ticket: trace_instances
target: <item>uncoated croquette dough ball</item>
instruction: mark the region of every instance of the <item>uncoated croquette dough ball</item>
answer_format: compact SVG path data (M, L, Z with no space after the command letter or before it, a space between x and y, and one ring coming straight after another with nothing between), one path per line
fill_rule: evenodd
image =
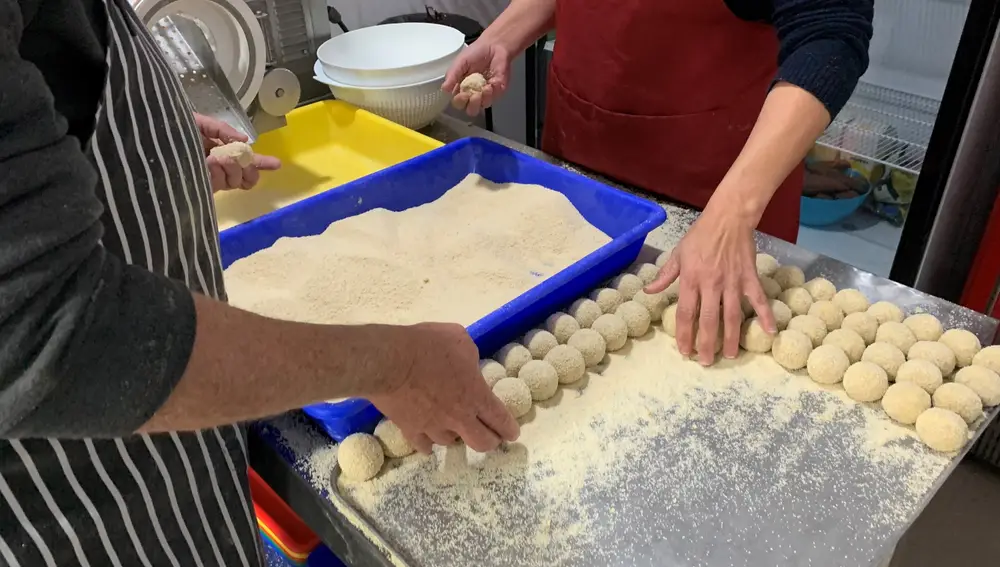
M496 361L491 359L483 359L479 361L480 371L490 388L491 388L501 379L507 376L507 372L503 365Z
M545 330L539 329L533 329L524 335L522 342L532 355L533 359L543 359L548 352L554 347L558 346L559 342L553 334Z
M629 273L625 273L617 276L610 281L610 287L619 291L624 300L631 300L637 292L641 290L644 285L641 279L636 275Z
M894 380L900 367L905 363L906 359L904 354L898 348L891 344L882 342L874 342L866 348L860 360L876 364L885 370L890 380Z
M974 365L983 366L999 374L1000 374L1000 345L995 345L984 348L973 357L972 364Z
M544 361L552 365L558 376L558 380L560 384L567 384L575 382L581 379L584 375L586 371L586 363L583 354L574 347L567 345L559 345L554 348L545 356Z
M606 314L597 319L591 328L596 331L604 338L608 352L614 352L625 346L628 338L628 327L624 320L619 316L615 314Z
M814 301L829 301L833 299L837 291L835 286L828 280L822 277L818 277L810 280L803 285L804 289L809 292Z
M758 275L761 276L772 277L778 269L779 265L776 259L771 255L764 253L758 253L756 256L756 267Z
M813 302L812 296L801 286L796 288L790 288L785 290L779 295L779 299L788 306L794 315L803 315L807 314Z
M797 287L802 287L805 282L804 272L796 266L780 266L771 277L785 290Z
M944 331L943 327L939 320L933 315L925 313L908 316L903 322L913 333L918 341L937 341L942 335Z
M954 378L955 382L967 386L979 395L984 405L991 407L1000 404L1000 375L985 367L973 365L960 369L956 374Z
M831 301L825 300L820 300L813 303L809 310L808 314L815 316L823 320L827 327L827 331L832 331L840 328L844 318L844 314L842 310Z
M837 292L832 300L834 304L838 306L847 315L857 312L867 311L870 306L868 299L859 291L855 289L845 289Z
M460 91L464 93L481 93L487 84L486 78L480 73L472 73L463 79L460 84Z
M614 289L606 288L601 288L591 292L589 297L597 303L604 314L612 313L625 301L621 293Z
M968 438L968 427L964 420L956 413L942 408L930 408L920 414L915 423L916 431L922 442L935 451L946 453L952 453L961 449L965 444Z
M801 332L810 338L814 348L820 346L828 333L825 323L817 317L809 315L797 315L789 321L787 328L791 330L796 330Z
M662 315L662 319L664 330L669 336L676 338L676 314L678 307L677 303L667 307Z
M864 340L854 331L847 329L838 329L831 332L824 338L823 343L836 346L842 349L848 357L852 364L860 361L866 347Z
M517 376L518 373L523 366L532 359L532 355L528 349L522 345L517 343L509 343L503 347L496 353L495 358L499 363L503 365L509 377Z
M251 165L254 159L254 153L252 148L248 143L240 141L235 141L211 148L210 155L221 159L230 159L236 162L241 168L245 168Z
M777 299L782 291L781 286L772 278L765 276L761 276L759 279L761 286L765 294L768 299Z
M875 317L881 325L887 322L893 322L902 323L904 319L904 313L899 307L892 303L887 301L879 301L872 305L867 312Z
M970 424L974 422L982 416L983 412L982 400L972 389L965 385L958 383L951 382L940 385L932 396L933 406L945 409L955 412Z
M856 312L845 316L841 328L852 330L859 334L868 345L874 343L879 324L875 317L866 312Z
M594 321L604 313L601 308L594 300L587 298L579 298L569 307L568 314L575 318L581 328L590 328Z
M554 335L560 344L565 344L572 335L581 328L579 323L571 316L562 312L555 312L546 319L545 326L548 331Z
M665 291L651 294L641 290L634 296L633 301L643 306L648 311L651 322L657 322L661 320L664 310L668 307L670 303Z
M911 347L907 353L908 360L920 359L927 360L935 364L940 369L943 376L948 376L955 370L956 364L956 359L954 353L945 345L936 341L918 341Z
M640 337L646 334L650 326L651 321L649 311L642 305L635 301L629 301L624 303L616 310L615 314L622 318L626 324L629 337Z
M912 383L922 388L929 394L933 394L943 383L943 378L940 369L936 365L929 361L925 360L916 359L914 360L909 360L902 364L897 371L896 378L896 383Z
M652 283L657 277L659 273L659 269L655 264L643 263L645 264L640 264L634 267L632 271L643 283L645 285Z
M534 401L543 401L549 399L556 393L559 382L558 375L553 365L542 360L534 360L524 365L517 376L528 386L531 396Z
M761 354L770 352L774 341L775 336L767 333L761 325L757 316L744 321L741 327L740 339L740 343L743 348L749 352Z
M397 425L390 420L384 419L375 427L374 435L380 442L385 456L392 458L401 458L413 453L414 449L407 440Z
M493 392L500 400L515 418L519 418L525 415L531 409L532 403L532 399L531 390L525 382L518 378L512 378L508 377L501 380L493 387Z
M909 350L917 340L911 330L905 324L892 321L889 321L880 325L876 333L876 342L887 342L897 347L904 353L908 353Z
M770 300L769 303L774 319L778 331L786 329L793 316L792 312L788 305L779 300L775 299L776 300Z
M829 345L820 345L809 354L807 361L807 372L811 379L819 384L831 385L841 382L845 373L850 366L850 362L843 350L835 346Z
M337 460L343 475L349 480L361 482L369 480L378 474L384 463L384 453L381 445L375 436L365 433L354 433L346 438L338 445Z
M790 330L785 330L780 332L773 342L771 353L775 361L783 367L789 370L797 370L806 366L809 357L813 349L811 340L804 334L798 331Z
M843 386L849 397L860 402L871 402L878 401L885 393L889 384L886 372L880 367L872 363L860 361L850 366L845 373L843 379Z
M972 364L973 357L982 349L980 341L976 335L964 329L951 329L944 332L938 340L950 348L955 355L958 367L966 367Z
M601 363L606 353L606 342L601 334L592 329L581 329L571 337L567 344L576 349L583 355L587 367L592 367Z
M912 425L922 413L931 407L931 397L925 390L912 383L903 382L890 385L881 401L881 405L889 417L902 424Z

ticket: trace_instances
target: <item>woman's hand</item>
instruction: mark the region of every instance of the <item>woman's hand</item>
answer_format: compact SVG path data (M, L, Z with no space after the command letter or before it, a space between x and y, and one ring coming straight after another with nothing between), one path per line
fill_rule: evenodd
M208 155L212 148L232 142L247 142L248 137L223 121L195 113L195 120L201 134L206 154L206 161L213 192L234 189L252 189L260 180L259 170L278 170L281 166L281 161L274 157L255 154L252 164L242 168L234 159Z
M479 39L460 53L447 72L442 90L453 94L453 107L463 110L470 116L475 116L482 110L491 106L495 100L505 92L509 83L511 57L507 49L500 45ZM460 87L462 80L473 73L480 73L488 80L481 92L461 92Z
M727 358L734 358L738 355L740 331L743 319L741 300L745 295L755 310L764 329L772 333L776 333L776 325L766 296L760 284L755 263L754 222L742 216L737 212L710 204L674 250L668 262L663 266L657 279L646 288L649 293L662 291L679 278L680 283L676 327L676 336L679 352L688 357L695 346L702 365L710 365L713 361L720 323L724 325L722 354ZM693 336L696 321L699 336Z

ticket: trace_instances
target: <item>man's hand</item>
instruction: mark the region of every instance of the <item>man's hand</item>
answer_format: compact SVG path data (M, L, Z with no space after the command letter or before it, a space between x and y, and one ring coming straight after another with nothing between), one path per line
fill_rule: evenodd
M453 107L464 111L470 116L475 116L481 111L491 106L507 89L509 82L511 55L503 46L481 38L462 51L448 70L442 90L453 94ZM488 80L481 92L461 92L460 87L461 80L474 73L480 73Z
M741 298L746 295L755 310L764 329L772 333L776 333L776 325L766 296L760 284L755 263L754 224L742 218L736 213L713 207L711 203L674 250L668 262L663 266L657 279L645 289L650 293L662 291L676 280L680 279L676 334L678 349L684 356L689 356L696 345L702 365L710 365L713 361L720 322L724 323L723 356L734 359L738 354L740 329L743 320ZM698 327L698 337L692 336L696 319Z
M462 438L470 448L480 452L492 451L503 441L515 441L519 434L519 425L500 400L493 394L480 374L478 364L478 350L462 326L453 324L427 323L415 326L410 344L402 345L412 358L408 373L402 377L398 386L387 392L368 396L371 402L397 425L415 448L424 453L430 453L432 444L450 445Z
M207 154L212 148L232 142L246 142L249 138L225 122L206 116L195 114L195 120L201 133L206 153L206 161L209 171L213 192L234 189L251 189L259 182L261 170L278 170L281 166L281 162L277 158L256 154L252 164L246 167L242 167L231 158L222 158Z

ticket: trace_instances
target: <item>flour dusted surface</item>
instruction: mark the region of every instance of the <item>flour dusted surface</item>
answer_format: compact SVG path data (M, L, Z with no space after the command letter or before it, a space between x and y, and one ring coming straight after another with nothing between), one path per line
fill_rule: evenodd
M893 424L876 405L859 404L847 398L842 389L820 387L802 373L787 373L768 356L746 354L708 369L680 356L673 339L659 328L629 343L577 383L562 387L552 400L537 404L523 420L521 439L500 451L484 455L468 451L465 461L440 453L391 461L377 478L366 484L341 483L340 490L416 566L522 565L527 566L627 565L744 566L775 565L868 565L893 533L903 528L950 460L921 446L912 429ZM840 543L835 549L823 547L834 539Z
M333 223L319 236L280 239L271 247L234 263L224 274L231 304L267 316L304 322L357 324L368 323L411 324L426 321L445 321L470 324L609 242L610 238L588 223L562 194L536 185L494 184L473 173L436 201L400 212L377 209Z

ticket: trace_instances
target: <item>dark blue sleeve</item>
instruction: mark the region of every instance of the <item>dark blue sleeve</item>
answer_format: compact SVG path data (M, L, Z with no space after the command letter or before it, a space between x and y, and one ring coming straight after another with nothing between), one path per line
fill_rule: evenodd
M873 31L872 24L874 12L874 0L773 0L772 23L777 31L780 43L779 54L779 69L775 79L793 84L813 94L824 104L832 118L836 116L846 103L868 65L868 48Z

